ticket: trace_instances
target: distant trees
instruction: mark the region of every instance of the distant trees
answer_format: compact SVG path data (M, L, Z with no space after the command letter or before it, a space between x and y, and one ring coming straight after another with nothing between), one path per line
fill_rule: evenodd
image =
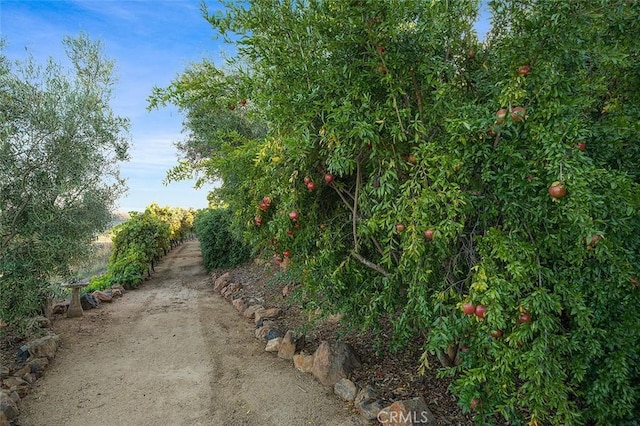
M31 56L28 60L11 62L0 49L0 319L10 323L39 310L48 293L49 281L52 276L65 276L70 272L70 266L87 254L93 237L108 227L114 203L126 187L119 175L119 163L128 159L128 120L115 115L110 106L114 84L113 62L104 57L101 44L82 35L76 38L65 38L63 42L73 69L69 72L50 58L45 65L38 65Z
M91 280L88 290L101 290L116 284L122 285L126 288L134 288L141 284L147 273L148 277L157 261L171 249L180 243L192 233L196 212L191 209L161 207L154 203L146 207L144 213L132 212L130 219L114 227L112 231L113 247L106 273Z

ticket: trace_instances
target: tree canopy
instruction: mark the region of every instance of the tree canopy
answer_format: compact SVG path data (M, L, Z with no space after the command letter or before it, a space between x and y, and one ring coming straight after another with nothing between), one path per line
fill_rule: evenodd
M463 408L474 411L479 424L500 422L539 424L624 423L640 415L640 312L636 308L640 301L640 185L640 40L640 4L633 2L579 0L570 2L491 0L492 28L485 40L479 41L472 26L478 17L478 1L370 0L253 1L228 3L226 10L206 17L215 29L238 47L224 71L207 62L193 66L166 88L154 91L151 107L173 102L185 112L188 136L182 143L184 160L174 171L173 179L196 171L223 184L214 194L234 212L233 228L265 256L291 255L289 272L299 280L307 302L328 312L340 311L352 326L370 328L392 327L389 344L398 347L415 338L424 343L423 368L434 368L432 354L437 356L444 375L452 375Z
M76 38L64 38L64 44L72 69L68 71L50 58L46 64L37 64L32 56L23 61L12 61L0 51L0 317L7 321L14 321L39 310L48 293L48 281L55 276L68 277L71 266L90 253L90 244L94 237L109 226L115 202L126 187L119 174L119 164L128 159L128 120L115 115L110 106L114 84L114 63L105 57L100 43L82 35Z

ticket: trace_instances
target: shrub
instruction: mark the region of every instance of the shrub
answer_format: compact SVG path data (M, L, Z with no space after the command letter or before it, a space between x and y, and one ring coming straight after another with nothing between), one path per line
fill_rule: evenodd
M206 270L210 271L214 269L232 267L247 261L250 257L250 249L230 230L231 222L231 214L228 209L220 208L214 209L206 209L199 212L196 217L194 225L196 234L200 242L204 265Z
M416 339L424 340L424 367L429 354L437 354L445 373L456 377L454 386L466 411L473 409L478 424L497 422L516 424L628 424L640 415L640 286L640 173L640 89L637 35L640 30L640 8L636 2L578 0L570 2L491 0L493 29L483 44L477 40L472 27L479 9L476 1L443 2L416 0L386 1L333 0L295 3L253 0L248 8L244 2L230 2L226 12L207 17L217 29L239 41L239 68L230 76L206 66L190 70L164 94L188 112L187 125L193 137L184 145L185 157L224 184L215 194L234 211L233 229L241 230L256 251L293 253L289 267L301 277L305 293L328 310L342 310L354 325L377 327L381 316L392 320L395 345ZM265 137L225 127L218 117L270 123ZM460 308L466 302L487 307L484 315L465 315ZM250 98L250 108L226 108L238 95ZM548 191L558 180L567 191ZM212 133L210 120L220 126Z

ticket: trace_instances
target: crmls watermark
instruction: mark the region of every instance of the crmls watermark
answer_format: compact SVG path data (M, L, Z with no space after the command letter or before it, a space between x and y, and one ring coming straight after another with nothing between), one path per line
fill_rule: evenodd
M383 410L377 415L377 419L380 423L385 424L391 423L392 424L430 424L428 412L423 411L421 412L409 412L407 413L403 412L391 411L391 412Z

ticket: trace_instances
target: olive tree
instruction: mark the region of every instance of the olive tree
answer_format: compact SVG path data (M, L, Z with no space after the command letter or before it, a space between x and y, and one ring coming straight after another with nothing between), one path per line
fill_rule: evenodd
M72 70L67 69L50 59L43 65L37 64L33 57L20 61L10 61L2 51L0 59L0 318L8 322L13 322L40 309L47 294L50 277L68 275L72 265L88 254L93 237L109 225L114 204L125 188L124 182L119 175L119 163L128 159L128 120L114 114L110 106L114 84L114 63L104 57L101 44L82 35L76 38L65 38L63 42Z

